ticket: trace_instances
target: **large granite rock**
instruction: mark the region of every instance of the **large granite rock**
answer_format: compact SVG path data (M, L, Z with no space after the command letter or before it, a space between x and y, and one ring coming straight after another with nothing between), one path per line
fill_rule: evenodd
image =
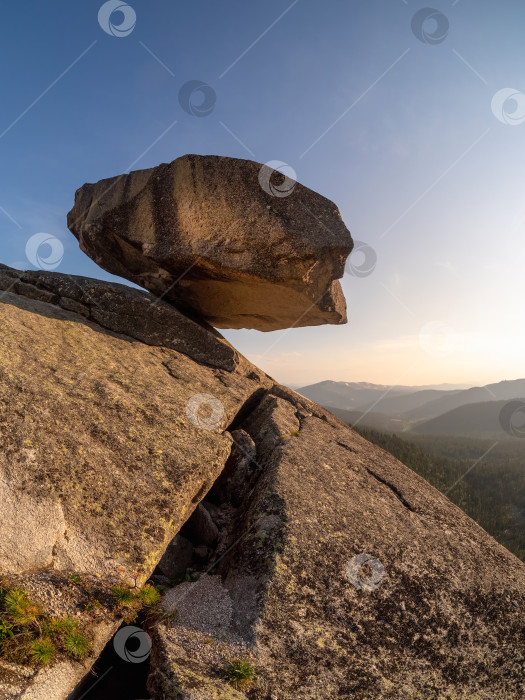
M81 663L59 658L49 669L19 667L0 658L0 699L64 700L119 625L121 614L109 590L114 583L136 582L139 587L154 571L168 545L201 502L212 520L213 538L202 527L187 526L188 548L201 551L201 574L167 590L163 604L168 616L149 629L153 642L149 683L151 699L181 698L330 699L339 697L522 699L523 695L525 565L498 544L446 498L394 458L365 441L319 406L276 384L208 328L167 307L162 322L147 326L153 300L128 288L50 273L22 273L5 268L0 271L0 504L0 573L4 582L27 589L50 614L72 614L92 629L92 656ZM230 687L221 669L228 661L248 654L257 672L251 689ZM211 354L202 358L202 342Z
M291 180L283 195L278 182L271 184L279 175L267 167L251 161L215 156L186 155L170 163L85 185L77 191L74 206L68 216L68 226L78 239L82 250L106 270L128 279L179 306L196 312L213 326L221 328L254 328L265 331L297 326L346 323L346 305L338 279L343 276L345 260L352 248L352 240L335 204L309 189Z
M251 398L273 382L239 355L215 330L188 319L168 304L158 304L150 295L122 286L54 273L23 273L3 266L0 270L0 560L0 585L21 586L43 603L47 614L79 616L94 632L93 652L97 655L119 625L109 591L114 584L141 584L149 577L171 541L223 469L231 450L232 440L227 428ZM60 660L55 670L19 671L3 664L0 652L0 698L22 697L34 700L63 700L89 668L87 664ZM95 598L98 602L93 613L85 609ZM71 575L83 582L77 586L70 583ZM209 406L216 417L209 422Z
M220 671L230 659L248 657L257 672L252 687L240 696L255 699L303 700L343 698L402 698L522 700L525 692L525 565L501 546L452 503L412 471L294 392L275 386L241 425L258 447L254 462L259 475L246 489L244 502L231 517L236 526L224 529L216 567L195 582L183 584L165 593L163 606L176 622L153 629L154 645L149 685L153 699L238 698Z
M151 345L145 343L147 323L151 321L151 300L126 287L50 273L23 273L4 268L0 272L0 327L2 350L0 357L0 442L1 500L5 506L0 543L0 571L14 574L47 567L135 580L147 578L166 547L221 472L231 451L232 439L226 429L249 398L271 384L271 380L236 353L219 335L175 312L165 319L167 343L160 339L153 324ZM126 315L115 313L114 296L133 318L142 342L122 333ZM216 423L206 424L206 404L219 406ZM231 372L221 368L223 358L231 359ZM200 354L207 345L210 355L205 363ZM183 345L186 355L165 345ZM90 318L104 319L105 328ZM77 312L68 310L75 299ZM80 310L90 305L88 317ZM201 420L199 402L204 412Z

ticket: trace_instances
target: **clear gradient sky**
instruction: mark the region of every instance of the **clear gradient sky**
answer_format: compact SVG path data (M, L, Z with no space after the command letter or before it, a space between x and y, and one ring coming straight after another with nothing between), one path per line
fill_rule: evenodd
M137 22L126 36L114 36L102 29L97 17L102 1L84 0L67 3L51 0L45 3L10 3L3 8L0 70L2 75L0 224L1 262L26 269L35 267L26 257L27 241L41 231L61 240L65 253L56 271L111 279L82 253L65 223L76 188L86 182L169 161L188 152L288 162L301 182L335 201L354 238L370 247L352 255L348 273L341 282L349 305L350 324L272 332L224 331L238 349L279 380L296 385L327 379L409 385L448 382L477 384L525 376L525 108L521 92L525 92L525 5L514 0L431 2L437 13L412 27L412 17L426 5L415 0L269 0L265 2L130 0ZM178 90L190 80L202 80L216 91L216 105L207 117L195 117L181 109ZM118 11L109 18L116 27L124 18ZM505 100L507 87L518 94Z

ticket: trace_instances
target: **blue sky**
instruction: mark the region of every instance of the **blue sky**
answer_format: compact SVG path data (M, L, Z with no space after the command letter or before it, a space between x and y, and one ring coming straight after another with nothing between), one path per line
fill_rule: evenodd
M180 2L131 0L137 23L127 36L111 36L97 22L101 2L11 3L4 8L0 42L3 106L0 125L0 231L3 263L30 269L25 246L34 234L44 232L61 240L65 253L56 271L110 278L80 251L65 222L76 188L86 182L169 161L185 153L217 154L290 163L301 182L335 201L355 239L372 248L378 261L371 273L357 277L354 270L367 264L362 252L353 255L353 270L342 281L351 316L348 326L307 328L276 332L224 331L225 335L244 353L281 381L302 385L325 378L409 384L456 382L476 384L524 375L525 337L522 302L525 297L525 174L521 155L525 146L525 123L519 93L525 92L524 6L516 2L433 2L434 17L446 16L448 27L432 44L420 40L411 29L412 16L427 5L410 0L362 0L235 2ZM179 89L190 80L202 80L216 92L215 108L204 119L187 114L179 105ZM492 97L507 87L517 91L517 101L511 99L491 109ZM430 42L436 26L430 15L418 33ZM110 19L117 25L123 16L116 12Z

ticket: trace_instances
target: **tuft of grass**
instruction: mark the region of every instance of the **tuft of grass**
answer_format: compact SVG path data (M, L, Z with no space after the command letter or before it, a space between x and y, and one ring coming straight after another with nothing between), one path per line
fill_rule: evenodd
M81 584L82 580L79 574L70 574L69 577L68 577L70 582L76 584Z
M8 588L0 586L0 659L24 665L49 665L55 657L61 655L76 659L83 659L90 650L90 641L79 629L79 622L70 616L53 617L44 613L40 604L31 599L26 592L18 588Z
M250 687L256 674L256 670L248 658L239 658L228 663L223 669L225 677L228 683L238 690L244 690Z
M160 602L161 594L155 585L147 583L140 589L132 589L127 586L117 586L113 587L112 592L114 599L122 606L138 611L143 607L151 608L156 606Z
M15 625L27 625L35 622L40 614L40 608L36 603L32 602L27 594L23 591L19 589L11 589L5 593L3 600L3 606L7 615Z
M78 632L73 631L66 634L63 641L63 648L69 655L78 660L84 659L90 653L90 643L87 637Z
M112 590L113 597L118 603L122 609L122 616L125 623L130 624L136 620L141 611L147 612L149 618L153 619L160 613L159 603L161 598L161 594L153 584L145 584L141 589L137 588L133 589L128 586L115 586Z
M53 632L59 635L63 635L74 632L78 627L78 621L68 616L65 616L60 618L54 618L51 620L50 627Z
M156 605L160 602L161 596L158 590L152 585L146 583L140 591L139 590L138 597L145 607L151 607Z
M6 620L0 619L0 640L7 638L12 638L14 635L13 629L14 625L10 622Z
M135 597L132 591L129 587L123 586L115 586L112 590L113 596L118 603L125 606L131 605L134 601Z
M49 638L45 638L41 639L38 639L32 642L29 653L34 662L41 665L49 665L53 659L56 651L55 645L53 643Z

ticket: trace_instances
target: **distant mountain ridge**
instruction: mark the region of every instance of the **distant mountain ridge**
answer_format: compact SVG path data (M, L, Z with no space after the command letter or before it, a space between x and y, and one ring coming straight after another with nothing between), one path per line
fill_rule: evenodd
M425 391L436 392L431 398L436 398L451 391L455 393L461 390L462 386L446 384L442 385L407 386L400 385L396 386L381 385L365 382L341 382L330 380L325 380L318 383L298 388L297 391L303 395L321 404L348 410L355 410L366 411L372 408L382 411L383 407L377 408L378 404L384 402L388 407L388 412L393 411L389 405L393 399ZM407 408L413 407L409 400ZM417 405L417 399L413 400Z
M297 389L298 392L324 406L346 422L392 432L408 431L420 434L463 435L503 435L498 419L499 413L505 402L515 399L525 399L525 378L513 380L505 380L480 387L461 388L456 385L420 386L413 387L401 386L391 387L364 382L339 382L328 380Z
M492 437L496 440L507 436L500 423L500 415L503 408L507 405L508 401L489 401L462 405L427 421L420 422L411 429L410 433L429 435L441 435L479 437Z
M487 385L483 387L474 387L455 394L442 396L427 404L419 410L408 412L405 417L409 419L426 420L437 417L444 413L468 404L482 403L496 401L505 401L525 397L525 379L519 379L515 380L505 380L501 382Z

